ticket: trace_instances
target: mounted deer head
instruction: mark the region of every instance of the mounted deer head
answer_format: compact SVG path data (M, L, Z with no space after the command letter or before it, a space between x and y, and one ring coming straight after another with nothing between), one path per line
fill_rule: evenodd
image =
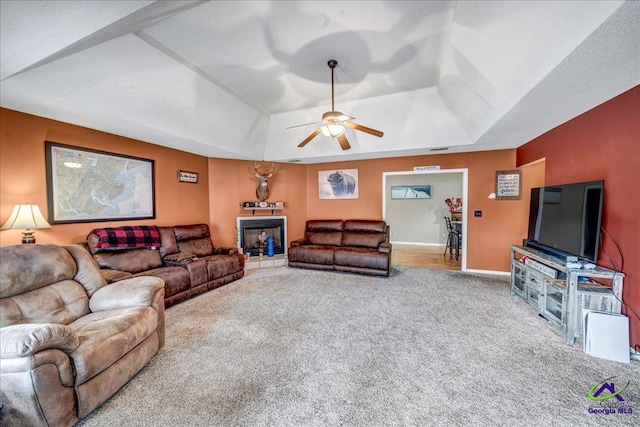
M261 163L255 161L254 167L255 177L259 179L259 183L256 189L256 195L258 200L262 202L268 198L269 194L268 183L268 179L271 178L275 170L275 165L276 164L272 163L271 168L268 172L264 173L260 172Z

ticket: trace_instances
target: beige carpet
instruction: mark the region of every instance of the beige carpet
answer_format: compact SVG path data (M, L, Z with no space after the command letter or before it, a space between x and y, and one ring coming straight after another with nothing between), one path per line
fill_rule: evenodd
M249 271L244 279L167 309L166 345L142 371L109 400L78 424L84 426L497 426L588 426L640 424L640 363L624 364L593 358L575 347L565 345L561 334L520 298L509 295L508 278L466 274L461 272L397 267L388 279L278 267ZM632 407L634 414L591 414L588 409L614 406L616 398L598 404L586 396L593 385L614 375L616 387L631 382L624 394L626 407Z

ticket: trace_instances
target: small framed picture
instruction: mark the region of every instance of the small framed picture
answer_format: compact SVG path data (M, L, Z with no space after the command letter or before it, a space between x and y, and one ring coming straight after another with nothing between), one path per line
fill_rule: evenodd
M519 200L521 197L521 170L510 170L508 171L496 171L496 200Z
M194 172L185 171L179 170L178 173L178 182L194 183L198 183L198 173Z

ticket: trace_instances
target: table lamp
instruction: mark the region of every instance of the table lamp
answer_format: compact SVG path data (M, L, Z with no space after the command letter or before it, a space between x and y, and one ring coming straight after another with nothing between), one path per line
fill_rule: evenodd
M32 229L52 228L42 215L38 206L39 205L21 204L15 206L9 218L1 228L4 229L24 229L22 241L23 244L31 244L36 242Z

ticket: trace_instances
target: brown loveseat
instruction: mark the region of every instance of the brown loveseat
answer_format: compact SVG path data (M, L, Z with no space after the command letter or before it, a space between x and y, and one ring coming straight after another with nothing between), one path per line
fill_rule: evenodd
M195 224L170 227L158 227L161 245L153 249L144 248L111 250L98 248L97 244L100 238L98 234L100 229L92 230L87 239L87 246L108 281L113 282L129 277L150 276L162 278L165 282L165 306L168 307L238 279L244 275L244 256L235 248L217 248L212 244L208 224Z
M295 267L330 270L381 276L389 276L391 263L391 252L392 246L388 240L388 227L384 221L368 220L308 220L306 224L305 234L304 238L292 241L288 250L288 266Z
M4 406L0 415L0 426L69 426L85 416L112 395L146 365L164 343L164 285L161 279L150 277L132 278L108 285L91 256L79 245L62 246L31 244L0 247L0 400Z

